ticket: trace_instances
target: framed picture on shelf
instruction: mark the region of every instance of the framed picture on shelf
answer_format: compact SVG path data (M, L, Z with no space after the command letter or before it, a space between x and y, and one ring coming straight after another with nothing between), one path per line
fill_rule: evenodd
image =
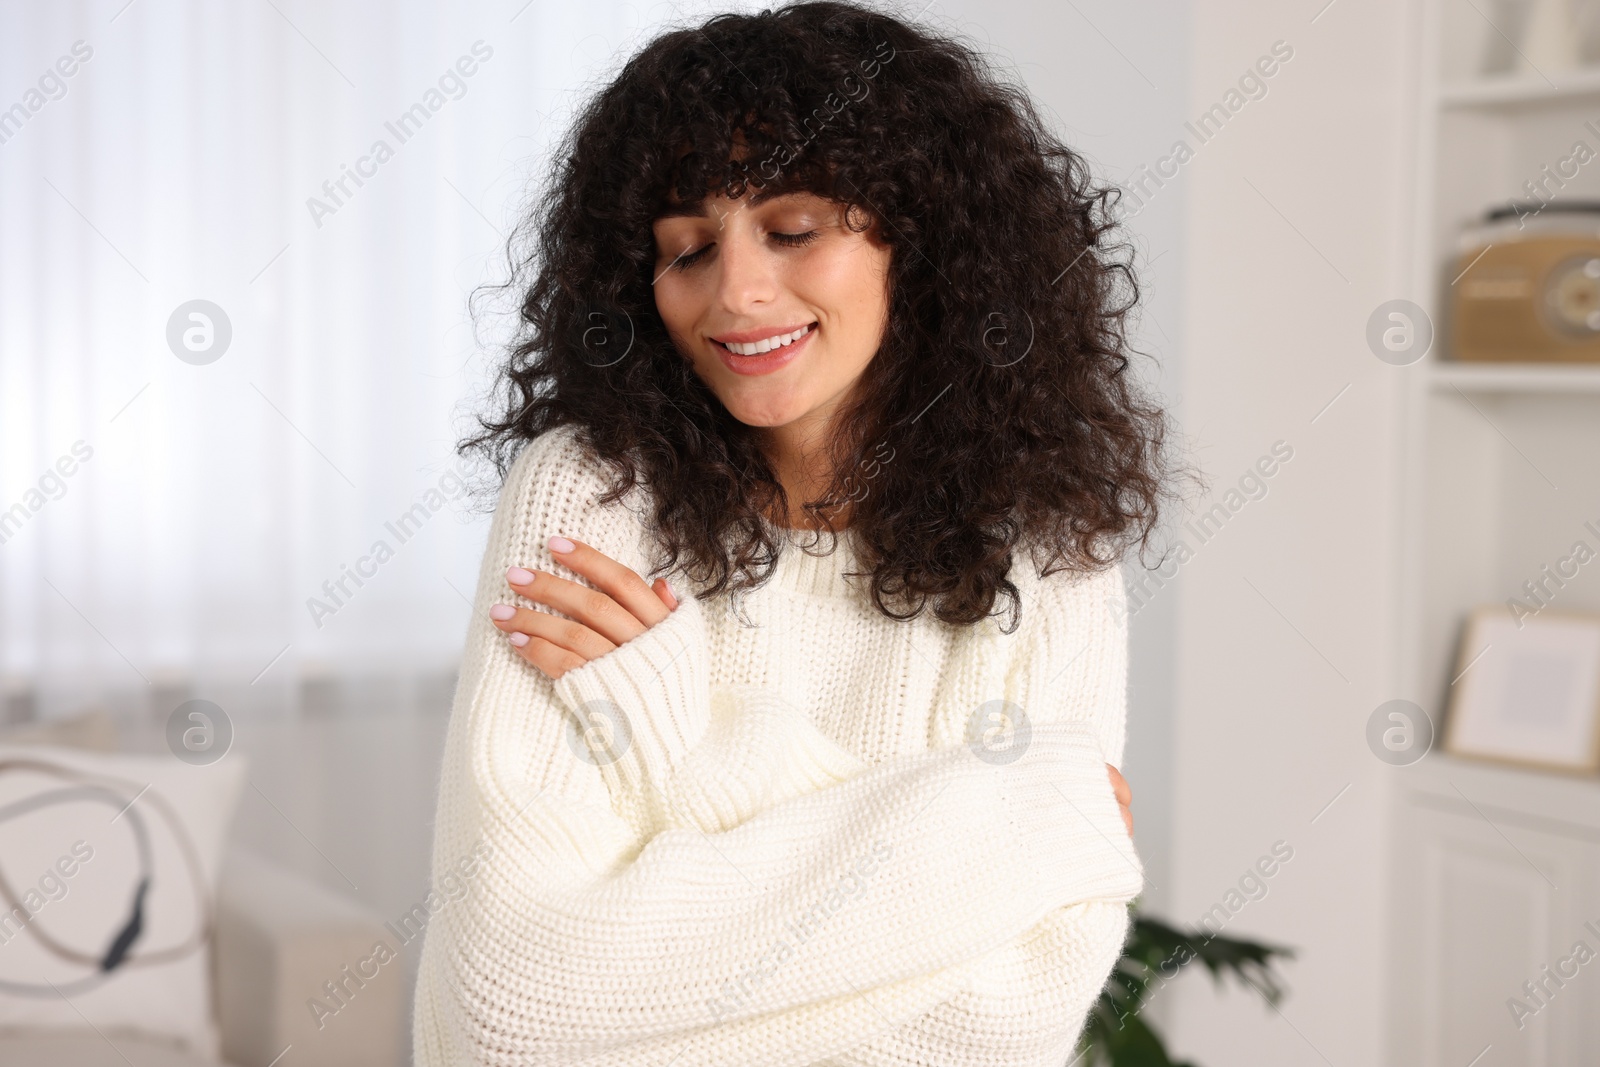
M1496 605L1474 609L1465 625L1450 693L1443 749L1452 754L1579 773L1600 771L1600 616L1543 612L1533 616L1516 617L1508 608Z

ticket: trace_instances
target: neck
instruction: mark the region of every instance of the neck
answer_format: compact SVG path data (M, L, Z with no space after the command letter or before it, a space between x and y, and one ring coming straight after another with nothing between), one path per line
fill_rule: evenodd
M823 494L831 481L828 452L829 439L825 428L810 420L798 420L794 423L767 429L764 443L769 462L783 487L788 500L788 514L772 519L779 525L792 529L821 529L821 524L801 508L804 503ZM847 500L828 512L836 527L843 528L847 521L850 508Z

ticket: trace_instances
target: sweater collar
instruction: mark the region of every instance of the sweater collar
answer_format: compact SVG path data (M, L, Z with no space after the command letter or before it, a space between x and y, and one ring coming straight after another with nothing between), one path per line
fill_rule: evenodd
M846 572L861 569L853 532L847 529L831 536L827 531L791 530L768 523L768 529L779 542L779 557L770 583L789 592L832 598L856 597L869 579L865 576L847 579Z

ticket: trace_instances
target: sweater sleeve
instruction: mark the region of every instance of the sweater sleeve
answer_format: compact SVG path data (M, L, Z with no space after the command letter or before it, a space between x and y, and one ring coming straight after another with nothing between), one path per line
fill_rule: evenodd
M1094 900L1059 906L1023 935L1000 946L965 971L960 989L929 1011L827 1062L826 1067L912 1067L923 1064L993 1064L1008 1067L1058 1067L1072 1059L1084 1022L1119 956L1131 920L1125 900ZM1036 723L1082 722L1092 727L1111 763L1120 763L1126 720L1127 639L1125 592L1118 567L1080 581L1056 574L1031 587L1027 605L1038 614L1022 663L1024 702Z
M813 1064L883 1031L885 1019L910 1019L958 990L964 969L1062 905L1085 900L1127 900L1141 885L1105 776L1099 738L1083 723L1042 724L1021 756L1008 763L985 761L961 744L861 767L802 723L777 695L753 687L709 691L698 603L686 601L658 626L578 670L612 663L562 688L520 658L486 617L489 605L512 597L503 575L508 565L545 566L544 537L565 532L640 567L632 519L599 508L561 449L540 439L513 466L490 532L444 753L432 866L441 881L468 855L488 856L464 891L430 918L419 971L414 1029L418 1065L451 1063L627 1065ZM571 699L613 702L628 734L577 721Z

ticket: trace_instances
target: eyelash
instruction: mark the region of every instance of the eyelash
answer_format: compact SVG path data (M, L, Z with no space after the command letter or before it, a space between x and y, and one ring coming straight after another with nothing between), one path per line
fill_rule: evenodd
M789 247L802 247L815 241L820 235L817 230L796 234L792 234L772 232L767 235L779 243ZM670 269L679 270L687 269L699 261L712 246L708 244L693 253L679 257L670 265Z

